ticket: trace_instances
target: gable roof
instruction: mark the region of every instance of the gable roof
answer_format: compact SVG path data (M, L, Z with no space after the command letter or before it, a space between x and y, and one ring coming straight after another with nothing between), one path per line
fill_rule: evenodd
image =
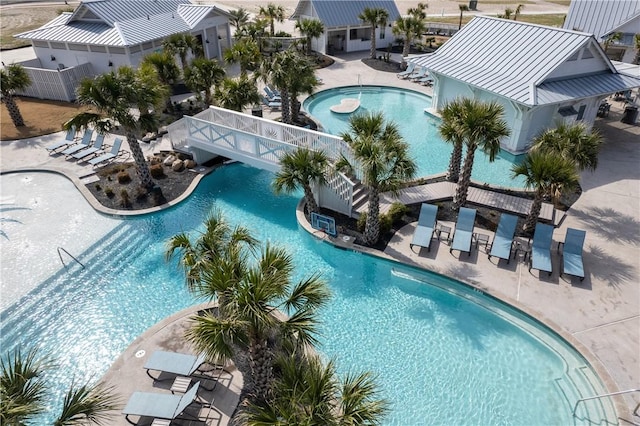
M640 33L640 0L572 0L563 28L592 33L600 42L610 34L616 32L620 27L634 19L638 20L637 28L635 33Z
M317 18L321 20L325 27L336 27L362 25L364 23L358 18L365 8L378 8L385 9L389 15L388 22L392 22L398 19L400 15L394 0L300 0L293 14L289 19L296 19L300 17L309 4L314 8Z
M588 34L508 20L485 17L476 17L433 54L414 58L409 61L425 67L431 71L499 95L525 105L537 105L564 101L574 93L569 82L586 76L570 76L564 79L557 79L553 85L547 79L557 67L577 53L582 47L589 46L594 53L599 52L603 62L607 64L607 70L597 74L602 76L617 74L615 68L605 56L595 39ZM640 80L627 76L613 79L608 78L606 86L602 77L590 78L589 83L592 91L607 93L608 88L614 86L622 88L629 84L635 87L640 84ZM559 96L553 96L554 90L560 90ZM602 82L603 86L598 86L597 82Z
M229 17L227 12L213 5L204 6L191 4L188 0L84 0L73 13L64 13L38 29L18 34L15 38L113 46L129 46L161 38L177 33L187 32L212 13Z

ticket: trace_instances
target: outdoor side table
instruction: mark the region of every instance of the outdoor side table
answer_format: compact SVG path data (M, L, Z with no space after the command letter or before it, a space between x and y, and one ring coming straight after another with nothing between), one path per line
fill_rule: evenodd
M476 244L476 248L478 248L479 244L482 244L486 250L489 243L489 235L485 234L477 233L475 233Z
M174 381L170 389L173 395L175 392L184 393L188 390L189 386L191 383L191 378L187 377L178 376Z

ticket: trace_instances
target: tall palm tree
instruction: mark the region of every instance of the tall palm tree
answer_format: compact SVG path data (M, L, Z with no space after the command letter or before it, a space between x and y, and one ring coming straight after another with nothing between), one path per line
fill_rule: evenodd
M545 131L535 139L532 148L533 151L553 152L564 158L573 162L580 171L588 169L594 172L597 167L598 163L598 155L603 139L599 132L596 130L589 131L584 123L580 122L569 124L561 122L554 128Z
M634 58L632 62L633 64L640 65L640 33L634 35L634 44L636 51L635 57Z
M379 397L373 376L369 373L349 374L341 380L337 377L335 363L332 359L324 366L318 355L298 356L294 353L279 357L277 361L278 370L282 373L275 379L273 397L265 403L250 403L241 418L250 426L285 424L290 425L381 425L388 408L387 402Z
M453 147L447 171L447 180L451 182L458 182L460 174L460 170L462 158L464 139L458 120L462 113L462 99L457 99L445 105L441 112L441 124L439 127L439 131L444 141L453 145Z
M193 295L210 300L217 299L221 314L225 313L227 304L232 298L235 286L246 273L247 260L247 254L254 251L258 243L247 228L240 226L232 227L219 210L215 209L205 220L204 229L195 239L185 232L173 236L168 242L164 258L169 261L177 257L179 266L185 274L185 280L187 287Z
M401 17L396 20L392 29L393 34L402 36L403 40L403 46L402 57L407 57L410 51L410 46L414 39L422 35L426 29L426 25L424 20L415 16L410 15L405 17Z
M230 16L229 20L230 24L234 26L236 30L235 31L236 37L242 32L242 28L249 22L250 18L249 14L244 8L240 7L241 8L230 10L229 13Z
M409 157L408 145L402 138L396 124L392 122L386 122L382 113L354 114L349 121L349 131L341 136L351 146L355 158L362 167L362 182L369 189L368 200L368 209L365 227L364 238L366 244L374 244L378 241L380 229L379 212L379 194L383 191L397 191L408 180L414 177L416 170L416 163ZM339 166L350 166L343 160Z
M322 22L318 19L303 19L300 21L296 22L295 27L302 35L306 37L306 51L307 55L311 55L312 50L311 45L312 40L321 36L324 32L324 26Z
M616 32L607 36L604 42L604 50L605 54L606 54L610 45L615 42L619 42L622 38L622 33L618 32Z
M294 50L289 49L277 53L273 55L270 61L266 60L262 63L261 77L267 82L270 82L276 86L280 93L282 108L282 121L287 124L291 123L291 104L290 83L293 78L297 77L291 74L296 68L296 62L299 56Z
M409 15L422 20L426 19L426 9L428 8L428 4L420 2L413 8L409 8L407 11L408 15Z
M191 52L192 55L197 56L201 55L203 49L199 40L191 34L185 33L176 33L166 38L162 44L164 49L171 55L177 55L180 59L182 70L184 72L188 65L187 58L188 53Z
M363 11L358 17L363 22L370 25L371 28L370 35L371 40L370 55L371 60L376 58L376 28L379 26L385 26L389 17L387 10L382 8L372 8L366 7Z
M555 188L573 189L578 183L579 179L574 163L570 160L564 158L552 152L530 151L522 163L512 166L513 177L522 176L525 178L525 187L535 189L535 196L529 213L522 228L525 233L531 233L535 227L544 197L552 194Z
M233 357L238 369L242 372L249 394L259 401L268 401L274 376L274 354L277 350L277 346L284 343L293 347L303 347L308 344L314 344L317 324L316 315L317 309L325 305L329 297L328 288L318 275L313 275L295 284L292 282L293 260L286 250L267 245L256 260L246 266L245 272L234 287L233 297L228 304L228 310L223 318L210 313L192 317L193 326L185 334L197 350L205 353L212 359ZM242 362L243 357L236 356L239 349L245 352L248 363ZM276 315L277 310L284 312L286 316Z
M290 124L298 122L301 105L298 99L300 95L306 94L310 94L318 87L319 83L315 73L316 69L313 63L306 57L301 56L294 51L293 59L290 63L290 76L288 84L290 119L287 123Z
M277 5L273 3L268 3L266 7L260 5L259 11L259 15L269 21L270 32L270 36L274 38L275 32L275 21L278 21L280 23L284 22L285 14L285 10L283 6Z
M525 7L523 4L518 4L518 5L515 10L514 13L513 17L514 21L517 21L517 19L520 15L522 11Z
M261 52L257 42L250 38L242 38L231 47L224 52L224 61L231 64L238 63L240 67L240 72L241 76L246 76L249 69L253 69L259 65L262 58Z
M459 18L459 26L458 30L460 30L462 25L463 15L463 13L470 10L468 6L463 4L459 4L460 15Z
M459 106L461 114L456 123L460 127L458 131L463 138L466 149L466 154L453 201L453 207L456 211L466 203L468 189L470 185L475 153L478 148L482 149L489 158L490 163L494 160L500 149L500 139L510 135L509 127L504 119L504 109L501 105L494 101L488 103L468 98L463 98Z
M156 72L150 67L141 66L137 71L127 67L121 67L116 71L100 75L92 79L86 79L82 80L77 90L77 101L81 104L91 106L94 111L80 113L64 124L65 131L75 126L78 130L92 125L101 134L110 133L117 124L123 128L143 187L149 190L153 188L154 184L149 172L149 168L138 141L138 136L144 131L151 131L157 128L157 122L153 110L163 104L168 94L167 87L160 83Z
M5 104L12 121L15 127L20 127L25 126L24 120L18 106L17 105L14 96L16 90L23 90L30 86L31 80L24 67L18 64L11 64L0 70L0 86L1 102Z
M21 425L33 422L36 416L51 409L45 404L45 397L49 390L44 375L46 371L54 367L54 363L47 357L41 357L34 348L23 354L19 349L8 353L0 362L0 397L2 401L0 405L0 423L7 425ZM91 423L96 424L102 424L110 419L109 411L116 409L118 404L118 399L113 393L113 389L105 387L101 384L93 385L86 384L81 386L73 385L66 394L61 412L54 421L54 426L67 426Z
M190 65L185 71L185 83L189 89L197 93L204 92L204 100L207 105L211 105L213 101L213 87L218 85L225 76L225 70L215 59L211 60L204 58L195 58Z
M180 78L180 70L177 65L174 56L165 51L160 52L153 52L145 56L142 61L143 64L148 64L154 67L157 73L159 79L163 84L168 85L174 84Z
M308 213L319 212L311 187L312 181L321 186L326 183L325 170L328 163L328 157L322 152L309 150L308 148L300 148L287 153L280 160L281 169L277 172L272 186L277 194L282 192L291 193L299 188L303 189Z
M242 75L240 77L234 78L224 78L216 88L215 97L217 102L221 107L241 112L249 105L259 104L260 97L254 80Z

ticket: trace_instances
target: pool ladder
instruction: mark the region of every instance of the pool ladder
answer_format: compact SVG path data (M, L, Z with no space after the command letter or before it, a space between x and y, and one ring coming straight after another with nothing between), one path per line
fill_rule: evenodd
M64 261L62 256L62 252L63 252L70 257L82 267L82 269L85 269L85 266L75 257L68 252L68 251L61 247L57 247L57 251L59 256L62 263L65 267L66 268L67 266Z
M640 389L630 389L628 390L598 395L590 397L579 399L574 406L573 411L573 416L576 417L576 411L580 402L589 400L596 399L618 395L636 392L640 392ZM640 408L640 404L639 402L634 410L633 414L637 416L638 409Z

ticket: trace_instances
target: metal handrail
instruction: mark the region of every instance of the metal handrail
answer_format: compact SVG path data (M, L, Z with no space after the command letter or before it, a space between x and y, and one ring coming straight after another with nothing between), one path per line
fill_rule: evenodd
M640 389L630 389L628 390L622 391L605 394L598 395L590 397L579 399L576 403L573 410L573 415L575 418L576 414L576 411L579 404L579 403L587 400L596 399L618 395L628 393L636 392L640 392ZM637 406L636 409L637 411Z
M68 252L68 251L61 247L58 247L57 250L59 256L62 263L65 267L65 269L67 265L65 263L62 257L61 251L65 253L81 266L84 270L85 268L85 266L75 257Z

